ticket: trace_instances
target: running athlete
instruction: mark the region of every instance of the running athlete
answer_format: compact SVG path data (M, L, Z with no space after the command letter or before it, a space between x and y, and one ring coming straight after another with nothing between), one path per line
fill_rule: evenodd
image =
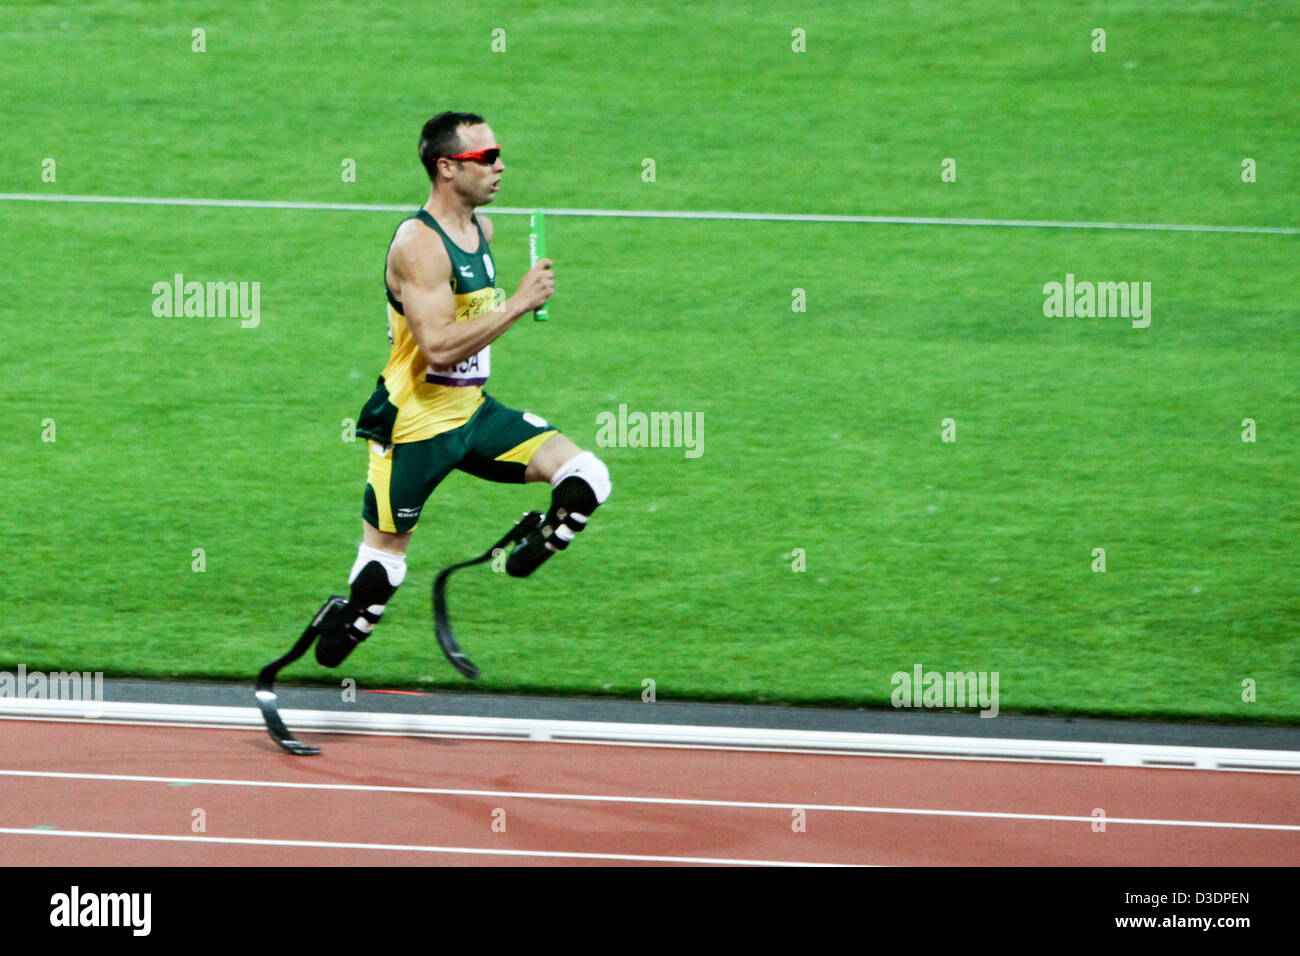
M490 373L490 346L523 315L544 305L554 290L552 262L542 258L522 279L513 297L495 286L496 270L489 246L493 224L474 210L494 200L505 168L492 129L475 113L444 112L430 119L422 129L418 153L432 183L428 202L398 226L387 253L386 272L390 358L358 420L357 434L367 440L369 465L363 504L363 540L351 572L349 601L333 607L321 623L316 659L327 668L339 665L370 633L405 576L407 547L428 495L455 468L495 482L549 482L553 488L551 505L540 527L524 538L509 555L505 567L510 576L526 577L554 553L566 547L612 490L607 466L537 416L504 407L482 391Z

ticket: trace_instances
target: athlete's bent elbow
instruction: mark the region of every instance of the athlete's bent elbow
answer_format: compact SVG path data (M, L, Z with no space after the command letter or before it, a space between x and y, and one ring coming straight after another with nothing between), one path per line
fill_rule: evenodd
M430 348L423 348L422 354L429 367L435 369L445 369L453 366L462 360L456 353L449 350Z

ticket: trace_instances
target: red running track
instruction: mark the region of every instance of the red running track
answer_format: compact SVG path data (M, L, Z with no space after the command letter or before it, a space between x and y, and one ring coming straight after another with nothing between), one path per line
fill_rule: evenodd
M620 865L753 862L879 865L1300 865L1300 775L965 760L350 734L308 734L326 753L306 758L284 755L262 730L13 720L3 723L6 745L0 764L0 865Z

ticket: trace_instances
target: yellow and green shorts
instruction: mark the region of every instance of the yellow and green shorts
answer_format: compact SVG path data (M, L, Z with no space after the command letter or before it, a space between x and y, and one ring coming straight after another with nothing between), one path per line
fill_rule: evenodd
M403 533L414 530L426 499L454 468L494 482L523 483L526 468L537 449L558 431L538 416L507 408L485 394L483 402L465 424L421 441L387 445L369 441L369 464L363 504L363 519L383 532Z

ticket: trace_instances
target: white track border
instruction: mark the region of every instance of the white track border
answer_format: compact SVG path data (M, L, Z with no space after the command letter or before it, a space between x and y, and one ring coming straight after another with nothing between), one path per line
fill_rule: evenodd
M550 216L784 222L882 224L1148 231L1272 235L1300 235L1300 227L1272 226L1036 220L813 214L757 213L714 211L646 210L614 210L604 209L491 207L492 215L526 215L539 212ZM404 205L170 197L141 197L52 194L0 193L0 201L180 206L331 211L389 212L409 212L414 204Z
M923 757L1060 762L1106 766L1282 772L1300 772L1300 752L1253 749L847 732L517 718L283 709L280 713L293 731L426 735L560 742L674 746L728 749L795 749L806 752ZM265 726L250 692L249 707L121 702L90 702L13 698L0 699L0 718L66 720L261 728Z

